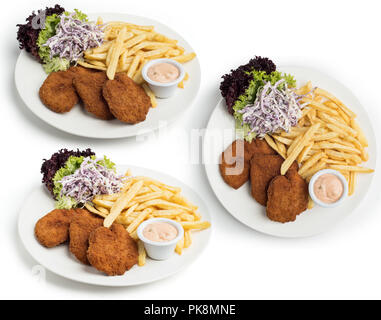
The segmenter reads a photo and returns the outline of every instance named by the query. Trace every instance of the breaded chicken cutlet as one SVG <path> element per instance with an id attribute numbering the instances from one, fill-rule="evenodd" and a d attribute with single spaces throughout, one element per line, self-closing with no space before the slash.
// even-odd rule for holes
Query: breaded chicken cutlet
<path id="1" fill-rule="evenodd" d="M 279 155 L 254 154 L 250 162 L 250 173 L 251 189 L 251 193 L 254 199 L 261 205 L 266 206 L 267 202 L 267 189 L 269 184 L 272 179 L 280 174 L 280 169 L 284 159 Z M 289 170 L 298 170 L 298 166 L 296 162 L 294 162 Z"/>
<path id="2" fill-rule="evenodd" d="M 44 246 L 49 248 L 54 247 L 62 243 L 66 242 L 69 238 L 69 227 L 72 220 L 76 212 L 74 209 L 69 210 L 63 209 L 56 209 L 45 215 L 45 216 L 38 220 L 35 226 L 35 235 L 40 244 Z"/>
<path id="3" fill-rule="evenodd" d="M 221 154 L 221 162 L 219 166 L 221 175 L 225 182 L 230 186 L 235 189 L 239 188 L 248 180 L 249 174 L 249 165 L 251 154 L 249 151 L 248 144 L 245 140 L 236 140 Z"/>
<path id="4" fill-rule="evenodd" d="M 107 80 L 103 88 L 103 95 L 108 105 L 111 112 L 116 118 L 125 123 L 134 124 L 144 121 L 151 106 L 151 101 L 150 99 L 142 87 L 138 85 L 124 73 L 117 73 L 114 80 Z"/>
<path id="5" fill-rule="evenodd" d="M 268 199 L 267 204 L 266 211 L 268 218 L 274 221 L 283 223 L 295 221 L 297 215 L 303 212 L 307 209 L 308 201 L 308 185 L 304 179 L 298 174 L 297 170 L 290 168 L 284 176 L 279 175 L 270 181 L 267 192 Z"/>
<path id="6" fill-rule="evenodd" d="M 51 110 L 58 113 L 64 113 L 68 112 L 79 102 L 79 98 L 73 85 L 73 78 L 78 74 L 85 72 L 85 69 L 81 67 L 72 67 L 65 71 L 51 72 L 40 88 L 39 93 L 40 98 L 43 103 Z"/>
<path id="7" fill-rule="evenodd" d="M 244 140 L 236 140 L 222 153 L 220 166 L 219 166 L 222 177 L 227 184 L 233 188 L 236 189 L 240 188 L 243 184 L 249 180 L 250 170 L 250 161 L 254 154 L 275 154 L 275 151 L 269 146 L 265 140 L 255 139 L 250 143 Z"/>
<path id="8" fill-rule="evenodd" d="M 100 227 L 95 230 L 90 234 L 89 241 L 89 247 L 87 253 L 87 257 L 91 265 L 100 271 L 105 273 L 110 276 L 115 275 L 122 275 L 134 265 L 138 262 L 138 251 L 136 242 L 132 239 L 124 227 L 120 224 L 114 223 L 110 228 Z"/>
<path id="9" fill-rule="evenodd" d="M 70 224 L 69 233 L 70 241 L 69 248 L 71 253 L 80 261 L 85 264 L 89 264 L 87 257 L 88 241 L 90 235 L 92 231 L 103 225 L 103 219 L 91 213 L 85 209 L 76 209 L 77 213 L 73 218 Z"/>
<path id="10" fill-rule="evenodd" d="M 102 93 L 103 87 L 107 79 L 106 73 L 102 71 L 95 72 L 89 69 L 85 69 L 85 71 L 77 73 L 73 79 L 73 83 L 77 93 L 81 99 L 84 105 L 85 109 L 96 117 L 103 120 L 109 120 L 114 118 Z"/>

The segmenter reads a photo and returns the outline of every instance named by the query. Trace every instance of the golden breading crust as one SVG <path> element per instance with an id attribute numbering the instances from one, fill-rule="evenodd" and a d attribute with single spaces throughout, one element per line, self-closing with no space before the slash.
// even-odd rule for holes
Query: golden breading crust
<path id="1" fill-rule="evenodd" d="M 49 248 L 54 247 L 62 243 L 66 242 L 69 238 L 69 226 L 75 214 L 75 210 L 55 209 L 37 221 L 35 228 L 35 235 L 40 244 L 44 246 Z"/>
<path id="2" fill-rule="evenodd" d="M 119 120 L 126 123 L 133 124 L 144 121 L 151 106 L 151 102 L 150 99 L 142 87 L 138 85 L 124 73 L 117 73 L 114 80 L 107 80 L 103 88 L 103 96 L 107 102 L 111 113 Z"/>
<path id="3" fill-rule="evenodd" d="M 265 207 L 267 203 L 267 190 L 268 186 L 272 179 L 280 174 L 280 169 L 282 164 L 285 160 L 279 155 L 275 155 L 255 154 L 251 160 L 250 164 L 251 166 L 250 170 L 251 192 L 254 199 L 259 203 Z M 294 162 L 289 170 L 298 170 L 298 166 L 296 162 Z"/>
<path id="4" fill-rule="evenodd" d="M 58 113 L 62 113 L 69 112 L 79 100 L 79 98 L 73 85 L 73 79 L 76 73 L 80 73 L 81 69 L 74 67 L 66 71 L 62 71 L 54 72 L 50 73 L 40 88 L 39 93 L 40 98 L 44 105 L 53 111 Z"/>
<path id="5" fill-rule="evenodd" d="M 266 212 L 269 219 L 282 223 L 294 221 L 298 215 L 307 209 L 308 201 L 308 185 L 304 179 L 298 174 L 297 170 L 291 167 L 287 172 L 285 176 L 278 176 L 271 180 L 267 191 L 268 197 Z"/>
<path id="6" fill-rule="evenodd" d="M 78 94 L 83 102 L 85 109 L 96 117 L 103 120 L 107 120 L 114 119 L 114 117 L 110 111 L 108 105 L 103 96 L 102 91 L 104 85 L 107 79 L 107 76 L 105 72 L 94 72 L 90 70 L 85 72 L 80 72 L 75 75 L 73 82 L 75 88 Z"/>
<path id="7" fill-rule="evenodd" d="M 255 139 L 250 143 L 239 139 L 235 141 L 223 152 L 221 157 L 220 172 L 225 182 L 233 188 L 236 189 L 240 188 L 249 178 L 250 170 L 250 161 L 253 156 L 257 154 L 275 154 L 275 151 L 269 146 L 265 140 Z"/>
<path id="8" fill-rule="evenodd" d="M 131 238 L 125 228 L 121 224 L 114 223 L 110 228 L 100 227 L 95 230 L 90 234 L 89 241 L 89 247 L 87 253 L 87 257 L 91 265 L 97 269 L 111 276 L 116 275 L 122 275 L 134 265 L 138 263 L 138 250 L 136 242 Z"/>
<path id="9" fill-rule="evenodd" d="M 90 233 L 99 227 L 103 225 L 103 219 L 94 215 L 87 210 L 83 209 L 76 209 L 77 213 L 74 217 L 70 225 L 69 231 L 70 239 L 70 243 L 69 248 L 71 253 L 80 261 L 85 264 L 89 264 L 87 257 L 88 241 Z"/>

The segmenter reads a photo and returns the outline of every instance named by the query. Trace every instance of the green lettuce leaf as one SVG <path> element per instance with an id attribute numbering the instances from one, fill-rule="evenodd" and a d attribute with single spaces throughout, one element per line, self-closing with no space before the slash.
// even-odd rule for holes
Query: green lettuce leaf
<path id="1" fill-rule="evenodd" d="M 273 86 L 278 80 L 285 79 L 285 81 L 289 87 L 296 87 L 296 81 L 292 75 L 287 74 L 275 71 L 268 75 L 265 71 L 258 71 L 254 70 L 250 72 L 253 78 L 250 82 L 249 86 L 244 93 L 238 98 L 233 107 L 234 113 L 234 117 L 236 120 L 236 129 L 239 133 L 244 138 L 250 143 L 254 137 L 255 139 L 255 133 L 249 134 L 250 128 L 247 124 L 242 123 L 243 115 L 239 111 L 249 104 L 253 104 L 255 100 L 258 91 L 265 83 L 270 81 Z M 284 83 L 280 85 L 280 88 L 285 85 Z"/>
<path id="2" fill-rule="evenodd" d="M 74 9 L 75 14 L 74 17 L 76 19 L 83 21 L 88 21 L 88 16 L 84 13 L 77 9 Z M 72 13 L 65 11 L 65 13 L 63 13 L 67 16 Z"/>
<path id="3" fill-rule="evenodd" d="M 74 198 L 66 196 L 60 196 L 56 199 L 55 208 L 58 209 L 71 209 L 77 207 L 78 203 L 76 202 Z"/>
<path id="4" fill-rule="evenodd" d="M 59 71 L 63 71 L 67 70 L 70 66 L 70 62 L 69 60 L 65 58 L 54 57 L 51 59 L 46 61 L 44 65 L 43 63 L 43 67 L 46 73 L 49 73 Z"/>
<path id="5" fill-rule="evenodd" d="M 50 48 L 42 45 L 45 44 L 47 40 L 56 34 L 56 28 L 59 22 L 60 22 L 60 18 L 57 14 L 53 14 L 53 15 L 46 17 L 44 28 L 40 31 L 37 42 L 37 44 L 39 48 L 39 54 L 41 58 L 44 63 L 48 62 L 50 59 Z"/>
<path id="6" fill-rule="evenodd" d="M 105 157 L 101 160 L 97 162 L 99 164 L 109 169 L 111 169 L 115 171 L 116 171 L 115 164 L 116 163 L 113 163 L 110 159 L 105 156 L 103 156 Z"/>

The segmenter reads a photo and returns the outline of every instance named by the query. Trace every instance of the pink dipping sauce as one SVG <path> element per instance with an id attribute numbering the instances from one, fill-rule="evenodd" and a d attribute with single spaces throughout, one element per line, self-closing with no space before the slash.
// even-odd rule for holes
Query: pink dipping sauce
<path id="1" fill-rule="evenodd" d="M 150 67 L 149 68 L 147 72 L 148 77 L 153 81 L 161 83 L 169 83 L 174 81 L 180 76 L 180 72 L 178 68 L 172 64 L 171 63 L 167 63 L 163 62 L 165 63 L 159 63 L 155 64 Z"/>
<path id="2" fill-rule="evenodd" d="M 315 182 L 314 185 L 314 193 L 317 198 L 321 201 L 325 203 L 334 203 L 339 200 L 342 196 L 344 191 L 344 187 L 342 182 L 339 177 L 333 174 L 327 174 L 329 173 L 321 175 Z"/>
<path id="3" fill-rule="evenodd" d="M 160 242 L 170 241 L 176 238 L 178 234 L 178 230 L 172 225 L 168 223 L 164 222 L 153 222 L 145 227 L 143 230 L 143 236 L 147 239 L 151 241 Z"/>

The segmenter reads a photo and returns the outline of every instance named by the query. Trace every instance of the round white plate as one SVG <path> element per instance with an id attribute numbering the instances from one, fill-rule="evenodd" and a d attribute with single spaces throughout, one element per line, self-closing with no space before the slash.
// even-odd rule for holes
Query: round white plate
<path id="1" fill-rule="evenodd" d="M 38 117 L 52 126 L 63 131 L 76 135 L 86 137 L 103 139 L 129 137 L 147 133 L 165 126 L 172 122 L 189 108 L 196 97 L 200 86 L 201 76 L 200 64 L 197 57 L 191 61 L 184 64 L 185 70 L 190 76 L 183 89 L 178 88 L 174 96 L 167 99 L 158 99 L 158 106 L 155 108 L 151 108 L 145 121 L 132 125 L 123 123 L 116 119 L 108 121 L 100 120 L 89 114 L 80 105 L 76 105 L 70 112 L 63 114 L 56 113 L 44 106 L 39 97 L 38 90 L 47 76 L 42 67 L 31 55 L 22 50 L 17 61 L 15 72 L 15 77 L 16 87 L 22 99 L 27 107 Z M 147 18 L 125 14 L 111 13 L 101 13 L 99 14 L 91 14 L 89 19 L 96 20 L 97 16 L 101 16 L 105 22 L 110 21 L 124 21 L 142 25 L 151 25 L 155 26 L 155 30 L 171 38 L 179 40 L 179 44 L 189 53 L 194 51 L 190 45 L 177 33 L 170 28 L 154 20 Z"/>
<path id="2" fill-rule="evenodd" d="M 250 183 L 248 182 L 239 189 L 235 190 L 226 184 L 221 177 L 218 164 L 222 151 L 235 140 L 234 119 L 226 110 L 225 101 L 221 100 L 217 105 L 210 118 L 204 140 L 203 151 L 204 162 L 208 179 L 213 190 L 222 205 L 238 220 L 252 229 L 274 236 L 285 237 L 302 237 L 315 235 L 325 231 L 354 211 L 366 195 L 371 183 L 374 174 L 359 174 L 354 195 L 348 198 L 341 206 L 331 209 L 320 208 L 316 205 L 312 210 L 308 210 L 298 216 L 295 222 L 283 224 L 271 221 L 266 217 L 265 208 L 260 205 L 252 198 L 250 190 Z M 298 85 L 303 85 L 310 79 L 313 85 L 326 89 L 335 95 L 354 111 L 358 115 L 357 119 L 369 141 L 369 148 L 370 160 L 363 165 L 375 169 L 377 155 L 375 135 L 366 111 L 354 95 L 340 83 L 331 77 L 313 69 L 302 67 L 292 66 L 281 68 L 281 71 L 293 74 L 298 81 Z"/>
<path id="3" fill-rule="evenodd" d="M 122 276 L 107 276 L 90 266 L 85 265 L 79 262 L 70 254 L 67 243 L 53 248 L 45 248 L 39 244 L 34 235 L 34 227 L 36 222 L 47 213 L 54 209 L 54 202 L 44 186 L 41 185 L 29 196 L 19 214 L 18 225 L 19 235 L 26 249 L 37 262 L 47 269 L 63 277 L 76 281 L 90 284 L 106 286 L 127 286 L 138 285 L 151 282 L 165 278 L 178 272 L 189 265 L 198 258 L 207 245 L 209 241 L 211 233 L 211 228 L 198 232 L 194 233 L 192 246 L 184 250 L 181 256 L 175 253 L 168 260 L 162 261 L 157 261 L 147 258 L 145 266 L 141 267 L 136 265 L 133 267 Z M 125 172 L 129 167 L 133 174 L 147 176 L 161 181 L 167 184 L 180 187 L 184 196 L 197 205 L 204 220 L 211 221 L 211 217 L 206 205 L 196 192 L 186 185 L 175 178 L 162 173 L 142 168 L 131 166 L 118 166 L 119 172 Z"/>

